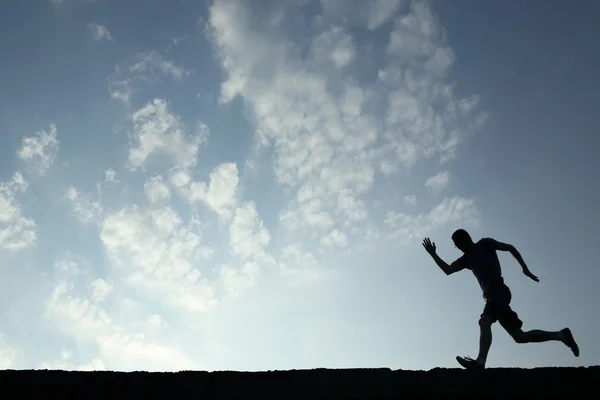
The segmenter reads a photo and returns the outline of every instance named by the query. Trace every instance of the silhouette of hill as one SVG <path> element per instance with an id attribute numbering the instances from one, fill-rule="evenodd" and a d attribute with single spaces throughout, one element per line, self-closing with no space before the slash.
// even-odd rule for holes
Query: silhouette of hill
<path id="1" fill-rule="evenodd" d="M 149 398 L 206 398 L 307 399 L 386 399 L 390 398 L 471 395 L 483 395 L 494 398 L 533 395 L 542 398 L 548 398 L 558 395 L 593 393 L 600 380 L 600 366 L 572 368 L 496 369 L 476 372 L 459 369 L 446 369 L 436 368 L 429 371 L 408 371 L 384 369 L 325 369 L 255 372 L 201 372 L 187 371 L 175 373 L 123 372 L 80 372 L 37 370 L 14 370 L 0 371 L 0 380 L 2 391 L 9 398 L 55 398 L 59 399 L 78 398 L 92 399 Z"/>

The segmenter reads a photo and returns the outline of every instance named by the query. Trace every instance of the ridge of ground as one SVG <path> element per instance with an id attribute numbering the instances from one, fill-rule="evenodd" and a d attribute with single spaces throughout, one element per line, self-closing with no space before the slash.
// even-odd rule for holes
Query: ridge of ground
<path id="1" fill-rule="evenodd" d="M 193 371 L 171 372 L 113 372 L 109 371 L 79 372 L 52 370 L 10 370 L 0 371 L 0 383 L 3 391 L 10 394 L 7 398 L 83 398 L 87 399 L 152 398 L 174 399 L 179 398 L 254 398 L 261 399 L 272 398 L 284 400 L 291 399 L 388 399 L 405 397 L 431 397 L 435 396 L 482 395 L 495 398 L 532 395 L 543 397 L 549 396 L 583 394 L 594 391 L 600 382 L 600 366 L 586 367 L 517 369 L 513 368 L 491 368 L 484 371 L 473 371 L 437 368 L 427 371 L 392 370 L 387 368 L 369 369 L 323 369 L 253 372 L 219 371 L 215 372 Z"/>

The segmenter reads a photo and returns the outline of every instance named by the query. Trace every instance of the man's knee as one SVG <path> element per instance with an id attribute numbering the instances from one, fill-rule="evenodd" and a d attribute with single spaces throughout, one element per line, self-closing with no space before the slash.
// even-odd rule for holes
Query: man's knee
<path id="1" fill-rule="evenodd" d="M 525 333 L 520 329 L 516 328 L 508 331 L 509 335 L 513 338 L 516 343 L 527 343 L 527 338 Z"/>

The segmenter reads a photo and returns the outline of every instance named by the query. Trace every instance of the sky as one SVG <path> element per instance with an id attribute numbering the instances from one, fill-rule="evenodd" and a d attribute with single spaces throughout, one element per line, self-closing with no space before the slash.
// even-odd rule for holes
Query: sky
<path id="1" fill-rule="evenodd" d="M 517 344 L 495 323 L 489 367 L 588 366 L 600 362 L 597 340 L 600 272 L 597 241 L 600 149 L 598 106 L 600 53 L 594 38 L 598 36 L 599 3 L 528 2 L 383 0 L 191 1 L 37 0 L 3 2 L 0 18 L 0 369 L 137 370 L 240 370 L 383 367 L 414 370 L 456 366 L 455 355 L 477 355 L 482 296 L 474 276 L 467 270 L 449 277 L 441 272 L 420 244 L 429 235 L 448 263 L 462 255 L 451 243 L 451 231 L 465 227 L 475 239 L 490 237 L 515 245 L 540 283 L 527 279 L 512 256 L 500 253 L 504 276 L 525 329 L 572 329 L 582 351 L 578 359 L 562 343 Z"/>

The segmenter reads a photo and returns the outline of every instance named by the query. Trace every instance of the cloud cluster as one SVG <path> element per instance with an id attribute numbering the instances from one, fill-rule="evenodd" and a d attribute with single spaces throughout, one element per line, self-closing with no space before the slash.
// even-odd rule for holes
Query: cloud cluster
<path id="1" fill-rule="evenodd" d="M 37 238 L 35 220 L 23 215 L 19 196 L 24 194 L 30 186 L 22 172 L 16 170 L 9 181 L 0 181 L 0 250 L 6 250 L 14 252 L 18 252 L 31 246 L 35 243 Z M 48 129 L 35 132 L 32 136 L 27 136 L 22 139 L 21 146 L 17 151 L 17 156 L 22 162 L 26 172 L 35 178 L 42 177 L 53 165 L 57 157 L 59 143 L 55 124 L 50 124 Z"/>
<path id="2" fill-rule="evenodd" d="M 22 215 L 21 206 L 16 197 L 17 193 L 26 188 L 26 184 L 20 172 L 15 174 L 10 182 L 0 182 L 0 249 L 18 251 L 28 247 L 36 241 L 36 225 L 33 220 Z"/>
<path id="3" fill-rule="evenodd" d="M 52 363 L 45 363 L 40 367 L 79 370 L 101 370 L 106 368 L 105 363 L 112 365 L 118 365 L 123 369 L 128 370 L 135 369 L 142 365 L 151 370 L 177 370 L 181 368 L 194 368 L 198 365 L 188 359 L 178 351 L 167 346 L 148 340 L 143 332 L 136 332 L 114 321 L 101 305 L 102 300 L 111 292 L 110 285 L 106 282 L 96 280 L 91 283 L 90 287 L 91 295 L 85 296 L 79 296 L 74 293 L 76 277 L 81 273 L 79 259 L 68 259 L 59 262 L 54 266 L 58 272 L 57 282 L 46 304 L 47 314 L 60 328 L 63 332 L 74 337 L 83 342 L 93 342 L 97 347 L 99 356 L 84 365 L 72 365 L 69 361 L 70 356 L 68 352 L 62 351 L 60 361 Z"/>
<path id="4" fill-rule="evenodd" d="M 456 156 L 457 147 L 470 132 L 464 123 L 471 117 L 481 122 L 486 114 L 476 114 L 478 97 L 457 98 L 452 83 L 445 80 L 455 59 L 452 50 L 445 42 L 443 31 L 426 2 L 409 2 L 346 3 L 342 13 L 340 2 L 327 1 L 305 52 L 300 51 L 284 27 L 295 15 L 302 12 L 302 5 L 278 11 L 278 18 L 266 29 L 257 28 L 264 15 L 260 12 L 235 2 L 217 1 L 210 7 L 209 32 L 227 77 L 221 86 L 220 102 L 229 103 L 239 95 L 253 112 L 258 145 L 273 148 L 273 169 L 278 182 L 294 191 L 295 197 L 280 215 L 280 221 L 287 228 L 328 244 L 332 235 L 350 230 L 358 241 L 364 240 L 370 229 L 364 226 L 370 222 L 369 197 L 376 182 L 435 157 L 443 164 Z M 360 54 L 372 44 L 366 35 L 353 35 L 350 27 L 341 24 L 347 15 L 353 23 L 373 30 L 388 22 L 386 17 L 397 11 L 386 45 L 378 54 Z M 366 56 L 380 60 L 376 74 L 365 78 L 353 65 Z M 426 184 L 440 189 L 447 184 L 448 172 L 442 172 Z M 437 208 L 473 203 L 464 198 L 456 202 L 446 199 Z M 446 210 L 452 215 L 469 216 L 462 208 Z M 409 195 L 406 200 L 410 205 L 417 200 Z M 443 224 L 450 219 L 443 218 L 432 223 Z"/>
<path id="5" fill-rule="evenodd" d="M 448 186 L 450 177 L 450 173 L 447 171 L 442 171 L 435 175 L 428 178 L 425 182 L 425 186 L 431 189 L 435 192 L 440 192 Z"/>
<path id="6" fill-rule="evenodd" d="M 129 106 L 132 96 L 138 92 L 141 92 L 143 87 L 150 85 L 151 86 L 164 81 L 173 82 L 177 84 L 182 82 L 190 75 L 192 71 L 187 69 L 175 62 L 166 58 L 161 51 L 154 49 L 150 49 L 133 55 L 132 57 L 116 65 L 115 70 L 108 78 L 109 86 L 109 93 L 111 98 L 119 100 Z M 140 109 L 141 114 L 137 117 L 143 118 L 146 113 L 159 112 L 160 107 L 166 107 L 160 103 L 165 102 L 162 98 L 157 100 L 154 104 L 148 104 L 148 108 L 143 111 Z"/>

